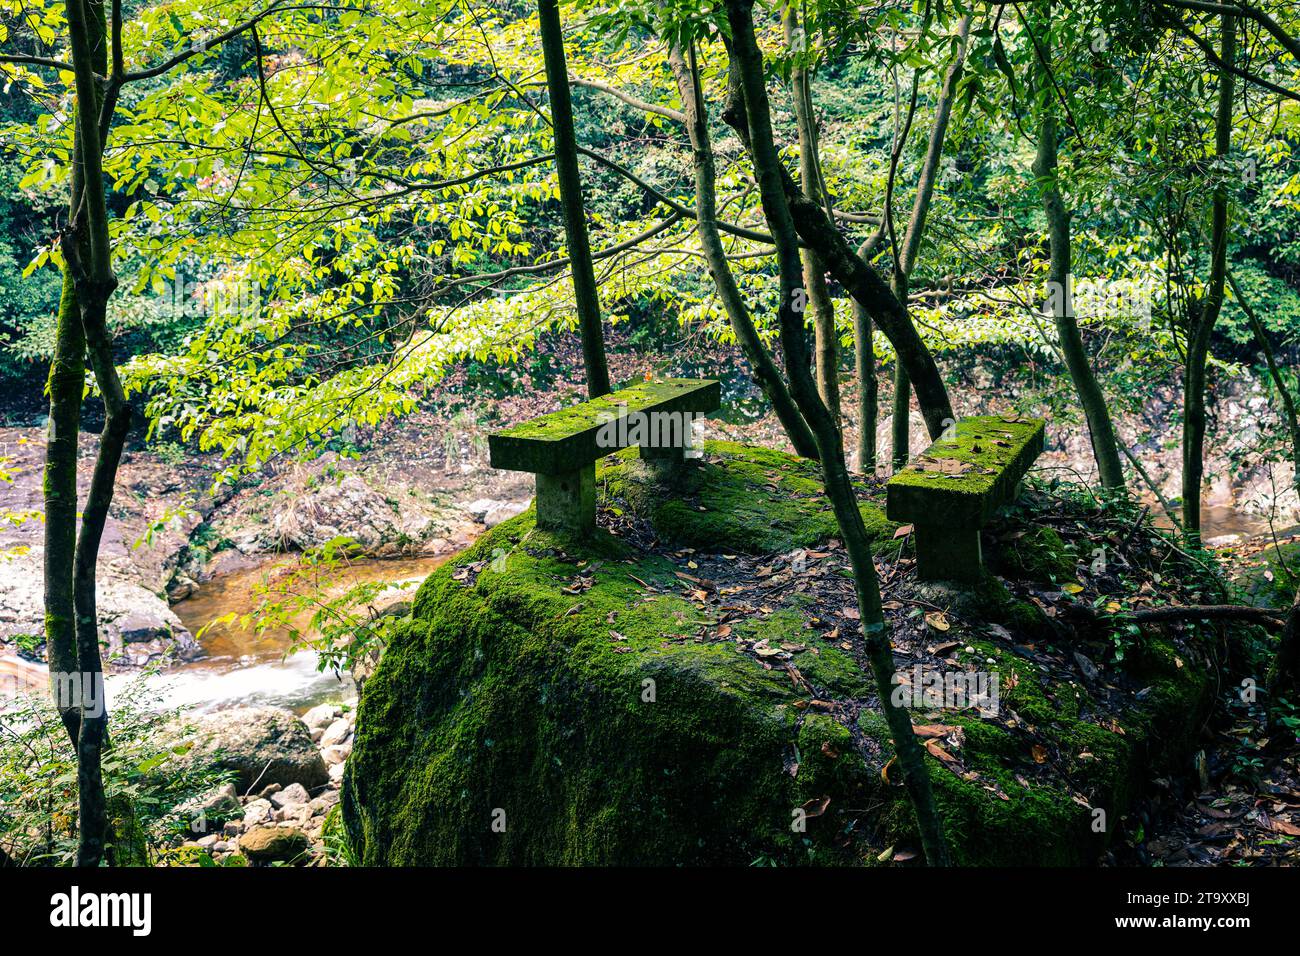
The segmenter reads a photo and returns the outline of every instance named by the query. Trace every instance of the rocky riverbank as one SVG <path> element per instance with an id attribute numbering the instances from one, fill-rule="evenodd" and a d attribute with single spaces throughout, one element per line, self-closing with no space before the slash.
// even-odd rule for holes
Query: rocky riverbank
<path id="1" fill-rule="evenodd" d="M 115 500 L 106 526 L 99 566 L 98 609 L 108 671 L 130 671 L 155 662 L 165 666 L 199 657 L 203 651 L 171 606 L 218 577 L 258 567 L 277 555 L 308 550 L 347 536 L 363 555 L 376 557 L 441 555 L 462 549 L 483 530 L 521 511 L 531 494 L 527 475 L 484 475 L 485 463 L 467 468 L 467 459 L 448 454 L 451 443 L 427 441 L 439 454 L 412 455 L 412 442 L 359 460 L 328 453 L 311 462 L 272 469 L 256 484 L 212 494 L 212 469 L 201 459 L 160 455 L 158 450 L 135 449 L 124 456 Z M 3 510 L 15 517 L 0 523 L 0 659 L 43 660 L 43 507 L 41 485 L 46 435 L 37 428 L 0 428 L 0 458 L 12 481 L 4 486 Z M 79 492 L 85 495 L 94 461 L 96 436 L 84 435 L 80 447 Z"/>
<path id="2" fill-rule="evenodd" d="M 351 753 L 355 721 L 355 698 L 339 704 L 324 704 L 311 709 L 300 718 L 288 711 L 275 708 L 235 708 L 201 721 L 187 760 L 209 762 L 234 775 L 233 779 L 186 810 L 191 815 L 190 836 L 168 852 L 177 862 L 194 864 L 204 854 L 220 865 L 253 864 L 326 865 L 329 816 L 339 802 L 344 766 Z"/>

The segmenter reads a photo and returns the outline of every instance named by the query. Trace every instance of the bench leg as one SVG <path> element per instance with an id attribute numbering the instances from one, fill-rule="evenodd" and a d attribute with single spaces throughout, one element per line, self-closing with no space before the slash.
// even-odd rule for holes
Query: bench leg
<path id="1" fill-rule="evenodd" d="M 577 534 L 587 534 L 595 530 L 596 501 L 595 488 L 595 466 L 594 462 L 573 471 L 554 475 L 536 474 L 536 523 L 538 528 Z"/>
<path id="2" fill-rule="evenodd" d="M 979 580 L 982 572 L 982 557 L 979 531 L 975 529 L 965 529 L 940 526 L 927 526 L 917 523 L 914 536 L 917 558 L 918 576 L 926 580 L 949 580 L 973 584 Z"/>
<path id="3" fill-rule="evenodd" d="M 652 472 L 656 479 L 669 481 L 678 476 L 683 469 L 685 457 L 683 447 L 662 447 L 640 446 L 638 450 L 639 457 Z"/>

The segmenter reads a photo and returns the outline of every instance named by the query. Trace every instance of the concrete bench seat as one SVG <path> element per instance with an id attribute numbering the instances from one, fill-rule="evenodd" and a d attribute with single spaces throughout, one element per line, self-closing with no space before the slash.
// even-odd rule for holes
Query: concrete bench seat
<path id="1" fill-rule="evenodd" d="M 587 533 L 595 528 L 595 461 L 626 447 L 639 447 L 641 456 L 668 473 L 680 466 L 691 444 L 692 421 L 720 408 L 720 383 L 715 380 L 670 379 L 641 383 L 520 424 L 489 436 L 490 461 L 493 468 L 535 473 L 537 527 L 576 533 Z"/>
<path id="2" fill-rule="evenodd" d="M 979 532 L 997 510 L 1017 498 L 1022 478 L 1044 448 L 1044 420 L 994 415 L 961 419 L 947 433 L 887 482 L 887 515 L 890 520 L 913 524 L 919 576 L 925 579 L 975 582 L 983 572 Z"/>

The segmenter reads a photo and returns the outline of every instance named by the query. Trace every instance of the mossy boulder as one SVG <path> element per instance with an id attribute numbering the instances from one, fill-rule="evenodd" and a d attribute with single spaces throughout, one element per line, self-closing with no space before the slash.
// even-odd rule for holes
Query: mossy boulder
<path id="1" fill-rule="evenodd" d="M 641 460 L 626 452 L 609 458 L 600 475 L 604 495 L 617 512 L 623 500 L 652 524 L 657 534 L 667 542 L 704 549 L 726 548 L 752 554 L 777 553 L 815 546 L 839 535 L 838 525 L 823 490 L 819 465 L 777 451 L 713 440 L 705 444 L 708 468 L 688 468 L 672 488 L 665 488 Z M 886 520 L 879 500 L 862 502 L 860 509 L 868 532 L 881 547 L 890 542 L 898 524 Z"/>
<path id="2" fill-rule="evenodd" d="M 241 835 L 239 839 L 239 848 L 243 856 L 254 862 L 293 862 L 303 855 L 309 848 L 311 842 L 301 830 L 290 827 L 258 827 Z"/>
<path id="3" fill-rule="evenodd" d="M 914 839 L 912 815 L 890 765 L 892 748 L 849 607 L 827 596 L 853 592 L 830 540 L 837 532 L 811 465 L 778 453 L 713 442 L 676 489 L 657 489 L 635 463 L 617 455 L 601 469 L 603 529 L 583 542 L 537 530 L 531 511 L 501 525 L 427 579 L 362 694 L 341 806 L 350 851 L 361 865 L 538 864 L 874 864 L 886 845 Z M 979 603 L 984 619 L 954 626 L 953 668 L 987 668 L 1002 673 L 1001 712 L 916 713 L 915 723 L 943 720 L 959 759 L 928 758 L 955 859 L 962 864 L 1084 864 L 1103 851 L 1153 752 L 1161 750 L 1208 698 L 1209 677 L 1194 661 L 1156 676 L 1115 715 L 1087 688 L 1049 663 L 1018 657 L 1010 642 L 991 639 L 984 629 L 993 624 L 1021 639 L 1023 605 L 997 583 Z M 727 619 L 730 589 L 704 580 L 693 566 L 708 550 L 720 563 L 816 547 L 829 566 L 816 589 L 797 576 L 749 595 L 754 612 Z M 880 516 L 881 494 L 864 486 L 862 507 L 886 544 L 893 527 Z M 677 552 L 646 546 L 635 520 L 683 548 Z M 1036 763 L 1038 747 L 1069 771 L 1068 778 Z M 1105 808 L 1112 823 L 1097 833 L 1093 808 Z M 896 653 L 923 655 L 898 634 Z"/>

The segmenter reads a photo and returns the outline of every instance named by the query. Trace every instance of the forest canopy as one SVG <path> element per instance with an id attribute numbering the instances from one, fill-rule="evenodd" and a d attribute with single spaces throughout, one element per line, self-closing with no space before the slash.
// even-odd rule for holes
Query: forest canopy
<path id="1" fill-rule="evenodd" d="M 127 77 L 105 145 L 115 269 L 121 279 L 111 318 L 134 347 L 122 370 L 127 389 L 147 402 L 151 424 L 250 467 L 281 451 L 315 446 L 351 422 L 373 423 L 414 406 L 420 388 L 463 358 L 517 359 L 547 330 L 576 326 L 555 174 L 535 11 L 528 4 L 382 3 L 301 6 L 197 3 L 127 4 L 122 40 Z M 1259 21 L 1243 22 L 1241 105 L 1234 113 L 1231 156 L 1212 159 L 1215 69 L 1202 48 L 1214 40 L 1213 16 L 1178 3 L 1083 3 L 1059 6 L 1059 16 L 1029 26 L 1006 5 L 977 5 L 912 291 L 912 315 L 927 344 L 939 351 L 1008 344 L 1049 359 L 1060 346 L 1042 311 L 1049 258 L 1033 169 L 1036 100 L 1058 100 L 1062 125 L 1060 183 L 1074 223 L 1074 309 L 1114 362 L 1179 364 L 1188 302 L 1202 294 L 1208 277 L 1208 193 L 1223 184 L 1235 203 L 1232 259 L 1237 282 L 1279 347 L 1287 347 L 1297 314 L 1297 99 L 1274 91 L 1294 84 L 1296 60 Z M 701 263 L 681 102 L 664 56 L 652 52 L 680 29 L 698 33 L 702 88 L 712 108 L 719 217 L 729 262 L 761 335 L 770 337 L 776 292 L 759 203 L 736 135 L 718 118 L 726 96 L 725 26 L 710 8 L 580 4 L 564 13 L 593 248 L 608 321 L 658 312 L 725 341 L 733 334 Z M 775 14 L 759 19 L 787 165 L 796 169 L 793 106 L 785 80 L 794 69 L 815 71 L 821 174 L 837 223 L 856 246 L 875 229 L 888 195 L 898 218 L 911 206 L 943 72 L 957 50 L 960 4 L 882 4 L 855 11 L 810 5 L 792 45 Z M 58 268 L 59 196 L 66 192 L 73 130 L 70 73 L 35 62 L 6 63 L 5 167 L 16 185 L 5 240 L 9 371 L 50 354 Z M 7 49 L 59 60 L 64 6 L 13 3 L 4 22 Z M 1224 360 L 1249 358 L 1252 333 L 1234 295 L 1223 309 Z M 832 282 L 837 335 L 852 346 L 850 298 Z M 1033 80 L 1039 47 L 1053 50 L 1050 89 Z M 220 44 L 221 33 L 254 16 L 257 25 Z M 875 336 L 875 355 L 890 359 L 889 339 Z M 891 259 L 890 242 L 879 243 L 877 261 Z M 180 67 L 150 75 L 178 56 Z"/>

